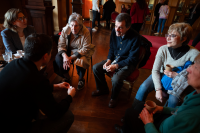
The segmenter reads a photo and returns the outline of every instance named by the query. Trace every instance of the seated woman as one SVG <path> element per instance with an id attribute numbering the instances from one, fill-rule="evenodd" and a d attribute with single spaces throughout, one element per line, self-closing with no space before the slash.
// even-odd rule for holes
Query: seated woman
<path id="1" fill-rule="evenodd" d="M 12 53 L 16 53 L 17 50 L 23 50 L 25 39 L 26 37 L 35 32 L 34 28 L 31 26 L 27 26 L 27 19 L 24 15 L 20 9 L 12 8 L 7 11 L 5 15 L 4 26 L 6 29 L 1 32 L 2 37 L 4 45 L 7 51 L 12 51 Z"/>
<path id="2" fill-rule="evenodd" d="M 163 98 L 163 90 L 164 90 L 161 83 L 161 78 L 163 74 L 166 74 L 168 76 L 169 73 L 167 72 L 164 73 L 165 66 L 169 64 L 175 67 L 183 66 L 187 60 L 193 62 L 195 58 L 199 53 L 200 52 L 193 47 L 188 45 L 187 45 L 191 38 L 192 34 L 192 28 L 189 24 L 183 23 L 174 23 L 176 24 L 172 24 L 169 28 L 167 36 L 166 34 L 167 45 L 164 45 L 159 48 L 155 59 L 152 71 L 152 75 L 149 76 L 142 84 L 138 90 L 133 103 L 133 106 L 142 101 L 144 102 L 149 93 L 154 90 L 156 91 L 156 99 L 162 102 Z M 178 102 L 178 98 L 172 95 L 169 95 L 168 106 L 169 107 L 176 107 L 176 106 Z"/>
<path id="3" fill-rule="evenodd" d="M 70 63 L 72 63 L 73 62 L 76 66 L 77 72 L 79 76 L 79 81 L 77 89 L 80 90 L 84 87 L 85 81 L 83 77 L 84 77 L 86 70 L 90 65 L 90 61 L 91 57 L 94 52 L 95 45 L 91 44 L 91 38 L 89 30 L 83 25 L 82 16 L 76 13 L 72 13 L 69 18 L 68 24 L 63 29 L 60 36 L 58 44 L 58 53 L 55 58 L 54 67 L 54 71 L 60 76 L 66 79 L 69 78 L 68 74 L 70 67 Z"/>

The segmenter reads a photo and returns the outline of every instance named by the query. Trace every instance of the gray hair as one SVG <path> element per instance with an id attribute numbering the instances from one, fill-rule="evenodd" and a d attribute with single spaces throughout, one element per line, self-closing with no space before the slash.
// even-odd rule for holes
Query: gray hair
<path id="1" fill-rule="evenodd" d="M 68 21 L 69 26 L 72 21 L 76 21 L 80 26 L 83 26 L 83 20 L 81 15 L 75 12 L 71 14 Z"/>
<path id="2" fill-rule="evenodd" d="M 187 38 L 186 41 L 183 42 L 182 45 L 187 45 L 189 42 L 192 36 L 193 29 L 192 28 L 189 24 L 183 22 L 181 23 L 176 23 L 172 24 L 169 28 L 168 33 L 171 33 L 173 31 L 177 31 L 180 35 L 181 40 L 186 37 Z"/>
<path id="3" fill-rule="evenodd" d="M 4 21 L 4 25 L 3 26 L 8 29 L 13 30 L 11 31 L 17 32 L 16 28 L 17 28 L 14 24 L 13 26 L 13 22 L 15 22 L 18 18 L 18 14 L 23 12 L 19 9 L 15 8 L 12 8 L 10 9 L 6 12 L 4 16 L 5 20 Z"/>
<path id="4" fill-rule="evenodd" d="M 120 22 L 125 21 L 126 25 L 125 24 L 126 28 L 129 28 L 131 25 L 131 18 L 129 14 L 125 13 L 121 13 L 116 17 L 115 21 L 116 21 Z"/>

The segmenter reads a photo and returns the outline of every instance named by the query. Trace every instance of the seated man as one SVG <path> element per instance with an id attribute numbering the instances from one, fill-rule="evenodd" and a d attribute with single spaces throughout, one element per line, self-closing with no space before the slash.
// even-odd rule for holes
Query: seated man
<path id="1" fill-rule="evenodd" d="M 68 72 L 69 72 L 70 64 L 72 61 L 76 66 L 77 72 L 79 76 L 79 81 L 77 89 L 80 90 L 84 88 L 85 82 L 84 77 L 86 70 L 90 65 L 90 61 L 91 57 L 94 52 L 95 45 L 91 44 L 91 38 L 89 30 L 83 25 L 82 16 L 76 13 L 72 13 L 69 18 L 68 24 L 63 28 L 58 44 L 58 53 L 56 56 L 54 64 L 54 70 L 59 76 L 63 77 L 65 81 L 69 81 L 69 77 Z"/>
<path id="2" fill-rule="evenodd" d="M 93 68 L 94 75 L 96 83 L 97 90 L 96 90 L 92 92 L 92 96 L 97 96 L 109 93 L 109 89 L 106 82 L 105 77 L 105 72 L 115 72 L 112 78 L 112 92 L 111 99 L 109 103 L 109 107 L 115 107 L 117 103 L 117 98 L 120 91 L 123 85 L 123 80 L 127 78 L 135 69 L 136 66 L 138 62 L 139 50 L 140 42 L 140 35 L 130 28 L 131 26 L 131 16 L 126 13 L 121 13 L 116 17 L 115 24 L 115 29 L 112 31 L 110 39 L 110 47 L 107 59 L 101 62 L 94 65 Z"/>
<path id="3" fill-rule="evenodd" d="M 42 75 L 40 71 L 40 67 L 47 64 L 51 58 L 52 44 L 52 40 L 47 35 L 41 34 L 31 34 L 26 38 L 24 47 L 25 53 L 24 58 L 14 60 L 7 65 L 0 73 L 0 102 L 1 108 L 0 112 L 1 116 L 1 131 L 6 132 L 18 132 L 22 133 L 35 132 L 48 132 L 55 133 L 63 131 L 63 132 L 67 132 L 74 121 L 74 117 L 71 111 L 68 110 L 73 98 L 75 94 L 75 88 L 69 88 L 69 84 L 65 82 L 58 84 L 51 85 L 48 80 Z M 52 94 L 53 90 L 61 90 L 64 89 L 68 89 L 68 96 L 59 103 L 56 102 Z M 39 109 L 44 113 L 45 113 L 48 118 L 44 119 L 38 119 L 39 113 Z M 32 122 L 33 118 L 37 121 Z"/>
<path id="4" fill-rule="evenodd" d="M 131 108 L 127 110 L 125 116 L 124 120 L 124 124 L 121 129 L 121 127 L 115 124 L 115 128 L 118 132 L 123 133 L 131 133 L 135 132 L 144 133 L 142 132 L 151 133 L 196 133 L 200 131 L 200 116 L 199 112 L 200 108 L 200 81 L 199 83 L 200 77 L 200 54 L 195 58 L 194 62 L 196 62 L 191 67 L 187 68 L 188 76 L 187 74 L 188 84 L 190 85 L 196 90 L 189 94 L 184 98 L 184 101 L 181 106 L 177 106 L 176 108 L 172 108 L 159 106 L 156 106 L 155 110 L 150 114 L 144 106 L 144 102 L 139 105 L 138 103 L 138 107 L 137 110 Z M 137 119 L 139 115 L 141 119 Z M 138 110 L 140 106 L 141 110 Z"/>

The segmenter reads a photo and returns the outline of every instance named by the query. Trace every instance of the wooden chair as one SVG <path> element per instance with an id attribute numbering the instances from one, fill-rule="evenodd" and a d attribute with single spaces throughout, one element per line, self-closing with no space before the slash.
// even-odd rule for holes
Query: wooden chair
<path id="1" fill-rule="evenodd" d="M 129 89 L 128 98 L 130 99 L 131 94 L 133 89 L 133 86 L 139 76 L 139 72 L 140 74 L 139 69 L 139 65 L 140 63 L 143 59 L 145 55 L 146 50 L 144 46 L 140 46 L 139 53 L 139 57 L 138 59 L 139 61 L 133 73 L 124 80 L 123 83 L 127 84 L 129 85 Z M 116 72 L 109 72 L 104 74 L 106 74 L 106 75 L 112 78 L 114 73 Z"/>

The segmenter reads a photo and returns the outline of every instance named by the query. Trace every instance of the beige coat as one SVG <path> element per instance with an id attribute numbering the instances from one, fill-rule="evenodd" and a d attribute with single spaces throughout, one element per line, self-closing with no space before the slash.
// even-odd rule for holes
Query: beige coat
<path id="1" fill-rule="evenodd" d="M 77 58 L 74 62 L 75 65 L 82 67 L 86 69 L 90 66 L 90 60 L 92 55 L 93 55 L 95 48 L 96 47 L 92 44 L 91 43 L 91 38 L 89 30 L 83 25 L 83 26 L 79 33 L 77 34 L 79 35 L 72 40 L 68 40 L 68 36 L 71 34 L 71 30 L 68 24 L 63 29 L 61 35 L 59 39 L 58 46 L 58 52 L 62 50 L 66 51 L 67 53 L 68 42 L 75 43 L 78 45 L 78 51 L 77 51 L 81 56 L 81 58 Z"/>

